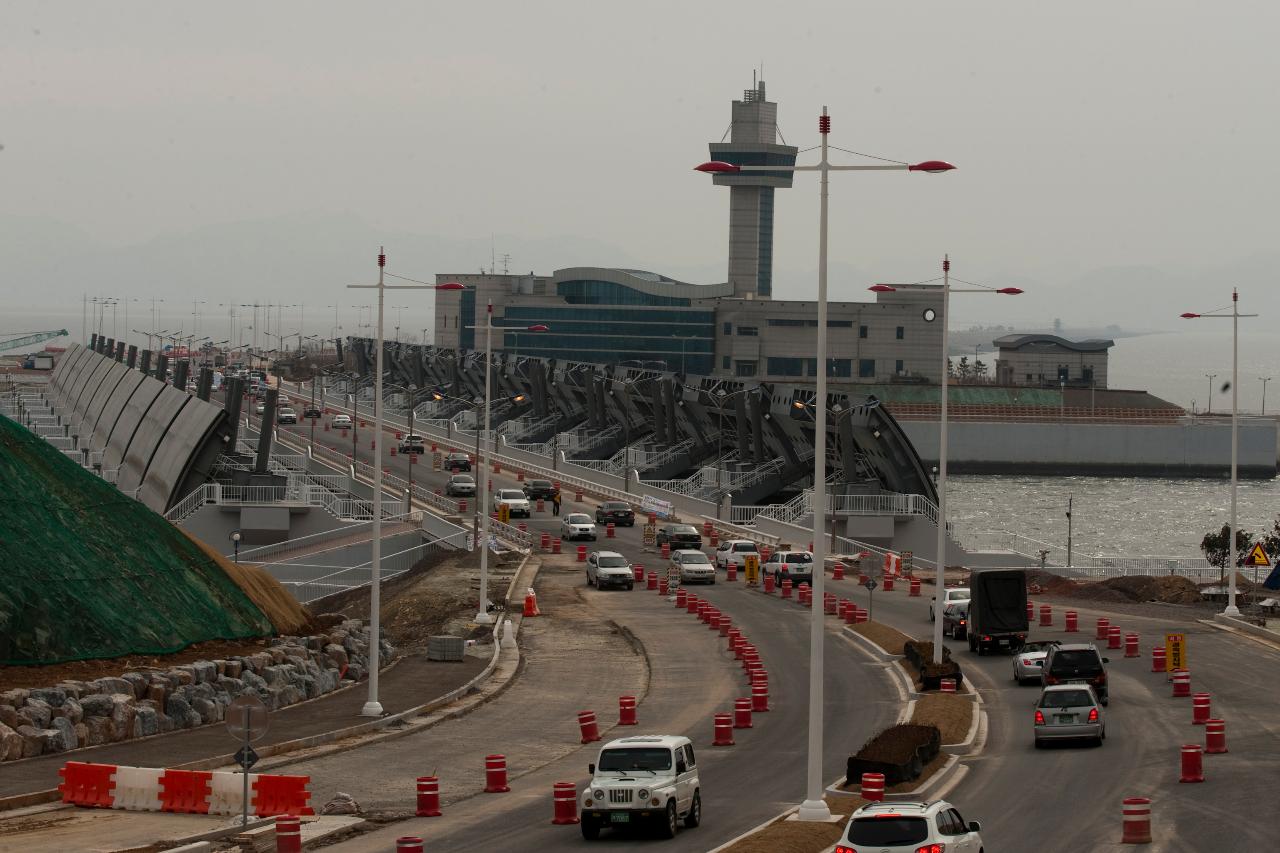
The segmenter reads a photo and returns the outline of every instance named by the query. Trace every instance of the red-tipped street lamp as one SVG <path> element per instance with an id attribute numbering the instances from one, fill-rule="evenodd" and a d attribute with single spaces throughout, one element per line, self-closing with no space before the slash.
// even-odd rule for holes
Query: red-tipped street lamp
<path id="1" fill-rule="evenodd" d="M 1225 308 L 1203 313 L 1183 312 L 1180 317 L 1186 319 L 1231 318 L 1232 324 L 1233 359 L 1231 386 L 1232 396 L 1231 445 L 1231 475 L 1228 572 L 1230 577 L 1228 603 L 1223 614 L 1230 616 L 1239 616 L 1239 610 L 1236 603 L 1237 591 L 1236 585 L 1237 555 L 1236 535 L 1237 527 L 1238 461 L 1238 318 L 1252 318 L 1260 315 L 1239 313 L 1238 290 L 1233 288 L 1231 310 L 1228 314 Z"/>
<path id="2" fill-rule="evenodd" d="M 936 318 L 941 323 L 942 365 L 940 388 L 940 430 L 939 437 L 937 541 L 935 555 L 936 566 L 933 647 L 933 663 L 942 663 L 944 622 L 940 608 L 943 600 L 942 592 L 945 587 L 947 505 L 946 500 L 947 478 L 947 454 L 949 347 L 949 297 L 952 292 L 990 294 L 1016 296 L 1025 292 L 1017 287 L 993 288 L 980 286 L 954 289 L 950 286 L 950 261 L 947 255 L 943 262 L 942 307 L 941 316 Z M 876 284 L 867 289 L 873 292 L 883 293 L 923 286 L 919 284 Z M 926 309 L 925 320 L 932 321 L 931 310 Z"/>
<path id="3" fill-rule="evenodd" d="M 789 172 L 816 171 L 820 173 L 819 261 L 817 307 L 817 353 L 819 366 L 827 364 L 828 179 L 830 171 L 897 171 L 937 173 L 953 170 L 954 166 L 943 161 L 931 160 L 916 164 L 900 163 L 885 163 L 874 165 L 832 165 L 828 159 L 828 143 L 831 121 L 825 105 L 818 122 L 821 141 L 819 163 L 809 166 L 765 165 L 761 166 L 740 165 L 721 161 L 710 161 L 695 167 L 697 171 L 710 174 L 745 172 Z M 823 798 L 824 787 L 822 773 L 823 737 L 823 647 L 825 620 L 823 609 L 815 607 L 811 616 L 807 781 L 806 798 L 799 808 L 797 816 L 800 820 L 827 821 L 832 815 Z M 826 368 L 817 371 L 814 416 L 814 478 L 815 494 L 826 478 L 827 381 Z M 812 591 L 815 601 L 822 601 L 826 552 L 822 513 L 815 508 L 813 515 L 814 565 Z"/>

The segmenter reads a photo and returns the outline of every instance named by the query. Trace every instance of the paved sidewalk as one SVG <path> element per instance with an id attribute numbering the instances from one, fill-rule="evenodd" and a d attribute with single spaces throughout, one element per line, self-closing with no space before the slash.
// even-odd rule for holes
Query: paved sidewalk
<path id="1" fill-rule="evenodd" d="M 239 746 L 229 735 L 221 723 L 140 739 L 0 764 L 0 798 L 55 789 L 60 781 L 57 770 L 70 760 L 134 766 L 172 767 L 234 753 Z M 483 670 L 488 661 L 468 655 L 463 662 L 429 662 L 424 655 L 408 656 L 382 673 L 379 696 L 388 715 L 430 702 L 460 687 Z M 369 721 L 358 714 L 367 699 L 367 684 L 363 682 L 347 689 L 271 713 L 268 736 L 254 745 L 259 747 L 324 733 Z"/>

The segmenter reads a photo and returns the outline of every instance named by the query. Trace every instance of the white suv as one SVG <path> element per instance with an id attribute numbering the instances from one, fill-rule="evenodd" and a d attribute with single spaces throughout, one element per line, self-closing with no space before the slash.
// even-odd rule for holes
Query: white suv
<path id="1" fill-rule="evenodd" d="M 695 828 L 702 821 L 700 785 L 692 742 L 686 736 L 650 735 L 623 738 L 609 742 L 602 747 L 596 764 L 588 765 L 593 780 L 582 796 L 581 828 L 584 839 L 595 840 L 604 826 L 625 827 L 638 823 L 655 823 L 663 837 L 670 838 L 675 836 L 679 819 L 683 819 L 686 828 Z"/>
<path id="2" fill-rule="evenodd" d="M 740 569 L 744 568 L 746 555 L 755 555 L 759 560 L 759 552 L 756 543 L 748 540 L 727 540 L 720 542 L 715 555 L 715 564 L 718 569 L 726 569 L 731 564 Z"/>
<path id="3" fill-rule="evenodd" d="M 509 517 L 513 518 L 520 517 L 531 518 L 531 508 L 529 500 L 521 489 L 498 489 L 495 495 L 495 506 L 506 505 L 509 510 Z"/>
<path id="4" fill-rule="evenodd" d="M 975 821 L 966 823 L 956 808 L 948 802 L 940 800 L 932 802 L 912 801 L 891 801 L 870 803 L 855 811 L 850 817 L 840 841 L 836 844 L 835 853 L 919 853 L 923 851 L 945 851 L 949 853 L 979 853 L 983 850 L 979 824 Z"/>

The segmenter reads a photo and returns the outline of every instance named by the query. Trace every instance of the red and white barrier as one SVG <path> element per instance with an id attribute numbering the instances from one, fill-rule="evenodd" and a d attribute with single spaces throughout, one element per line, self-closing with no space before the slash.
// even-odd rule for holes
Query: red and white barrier
<path id="1" fill-rule="evenodd" d="M 198 771 L 158 768 L 145 768 L 69 761 L 58 771 L 63 780 L 58 788 L 65 803 L 81 806 L 126 810 L 183 813 L 236 815 L 242 813 L 244 777 L 241 773 L 222 771 Z M 308 804 L 311 794 L 307 789 L 310 777 L 269 774 L 250 774 L 250 813 L 260 817 L 315 814 Z"/>
<path id="2" fill-rule="evenodd" d="M 868 801 L 873 802 L 883 801 L 884 797 L 884 787 L 885 783 L 884 774 L 880 773 L 862 773 L 860 792 L 863 798 Z"/>
<path id="3" fill-rule="evenodd" d="M 1145 844 L 1151 842 L 1150 799 L 1137 797 L 1124 799 L 1122 811 L 1123 821 L 1123 830 L 1122 843 L 1129 844 Z"/>

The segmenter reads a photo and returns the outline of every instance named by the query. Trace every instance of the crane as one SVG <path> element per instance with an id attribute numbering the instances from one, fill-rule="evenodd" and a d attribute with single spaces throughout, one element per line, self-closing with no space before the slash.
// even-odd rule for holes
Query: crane
<path id="1" fill-rule="evenodd" d="M 32 332 L 0 333 L 0 352 L 25 349 L 35 344 L 39 344 L 56 338 L 70 335 L 66 329 L 48 331 Z M 7 341 L 2 338 L 13 338 Z"/>

